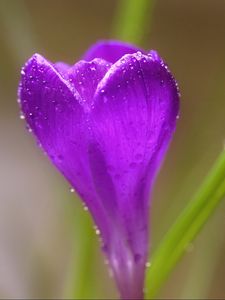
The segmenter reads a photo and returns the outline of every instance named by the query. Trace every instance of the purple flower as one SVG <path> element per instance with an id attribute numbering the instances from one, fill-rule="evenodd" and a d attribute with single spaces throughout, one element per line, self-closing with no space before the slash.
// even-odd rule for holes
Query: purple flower
<path id="1" fill-rule="evenodd" d="M 127 299 L 141 299 L 143 295 L 144 275 L 148 252 L 148 236 L 149 202 L 151 187 L 174 131 L 179 108 L 179 95 L 176 83 L 169 70 L 156 51 L 145 52 L 133 46 L 115 41 L 102 41 L 91 47 L 81 60 L 72 66 L 62 63 L 51 63 L 39 54 L 33 55 L 24 66 L 19 90 L 20 105 L 27 122 L 40 144 L 53 163 L 67 179 L 77 192 L 90 210 L 94 220 L 100 231 L 103 243 L 103 248 L 112 269 L 122 298 Z"/>

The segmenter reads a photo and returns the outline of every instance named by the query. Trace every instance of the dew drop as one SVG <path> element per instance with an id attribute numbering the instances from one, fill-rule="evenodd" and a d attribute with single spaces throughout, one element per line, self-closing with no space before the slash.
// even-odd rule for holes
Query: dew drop
<path id="1" fill-rule="evenodd" d="M 62 112 L 63 111 L 62 106 L 61 104 L 57 104 L 55 107 L 55 110 L 58 112 Z"/>
<path id="2" fill-rule="evenodd" d="M 83 207 L 84 211 L 88 211 L 88 207 L 85 205 L 83 205 Z"/>
<path id="3" fill-rule="evenodd" d="M 30 134 L 32 131 L 32 130 L 27 124 L 26 128 Z"/>
<path id="4" fill-rule="evenodd" d="M 37 142 L 38 148 L 39 146 L 42 150 L 42 144 L 39 142 Z"/>
<path id="5" fill-rule="evenodd" d="M 21 121 L 22 120 L 26 119 L 25 118 L 25 117 L 22 113 L 20 116 Z"/>
<path id="6" fill-rule="evenodd" d="M 73 193 L 75 192 L 74 188 L 70 188 L 70 192 Z"/>
<path id="7" fill-rule="evenodd" d="M 150 262 L 146 262 L 145 266 L 146 268 L 150 268 L 151 267 L 151 263 Z"/>
<path id="8" fill-rule="evenodd" d="M 98 226 L 94 226 L 94 228 L 96 235 L 100 235 L 100 230 L 96 227 Z"/>

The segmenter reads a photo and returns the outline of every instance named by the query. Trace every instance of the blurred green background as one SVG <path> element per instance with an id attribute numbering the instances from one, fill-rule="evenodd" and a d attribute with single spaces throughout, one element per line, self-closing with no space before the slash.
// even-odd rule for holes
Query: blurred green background
<path id="1" fill-rule="evenodd" d="M 17 89 L 21 66 L 34 52 L 38 52 L 53 61 L 64 61 L 73 64 L 90 45 L 99 39 L 114 38 L 113 31 L 119 1 L 109 0 L 50 0 L 44 1 L 0 0 L 0 194 L 0 298 L 61 298 L 71 294 L 91 299 L 117 298 L 117 293 L 100 250 L 99 243 L 88 214 L 74 193 L 70 193 L 70 187 L 37 147 L 33 138 L 25 129 L 25 123 L 19 119 L 19 110 L 16 100 Z M 155 186 L 151 211 L 151 252 L 155 249 L 161 239 L 195 191 L 225 143 L 225 0 L 156 0 L 152 13 L 147 19 L 142 46 L 147 49 L 156 49 L 167 62 L 178 81 L 182 95 L 181 106 L 181 115 L 176 133 L 168 154 Z M 225 299 L 225 203 L 222 203 L 195 242 L 187 247 L 187 253 L 170 277 L 160 294 L 160 298 L 220 298 Z"/>

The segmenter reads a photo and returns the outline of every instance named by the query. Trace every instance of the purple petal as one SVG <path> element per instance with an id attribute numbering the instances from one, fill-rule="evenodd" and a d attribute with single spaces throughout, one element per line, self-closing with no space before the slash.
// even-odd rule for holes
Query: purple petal
<path id="1" fill-rule="evenodd" d="M 149 191 L 156 174 L 175 128 L 179 97 L 175 81 L 165 65 L 156 53 L 152 52 L 149 56 L 138 53 L 126 55 L 113 65 L 99 84 L 95 96 L 95 102 L 92 114 L 92 126 L 95 139 L 98 145 L 98 151 L 103 155 L 116 190 L 117 206 L 117 222 L 120 233 L 112 237 L 111 247 L 109 255 L 113 255 L 112 264 L 122 293 L 127 296 L 128 290 L 124 279 L 133 276 L 130 280 L 140 287 L 143 282 L 144 266 L 147 256 Z M 93 178 L 98 170 L 93 169 Z"/>
<path id="2" fill-rule="evenodd" d="M 71 84 L 75 87 L 82 99 L 83 105 L 88 110 L 92 106 L 93 102 L 93 97 L 96 90 L 98 84 L 107 71 L 112 64 L 100 58 L 97 58 L 89 62 L 81 60 L 68 70 L 67 74 L 67 78 Z"/>
<path id="3" fill-rule="evenodd" d="M 68 68 L 67 81 L 59 74 L 54 65 L 49 62 L 39 55 L 34 55 L 27 63 L 22 72 L 22 77 L 19 92 L 19 97 L 21 100 L 21 107 L 29 126 L 36 136 L 38 141 L 51 160 L 64 175 L 84 200 L 89 208 L 97 224 L 102 230 L 102 235 L 107 236 L 108 222 L 104 207 L 102 205 L 102 201 L 98 199 L 90 172 L 89 159 L 89 148 L 90 140 L 88 128 L 88 119 L 84 109 L 88 106 L 83 96 L 90 95 L 95 91 L 98 82 L 104 75 L 108 67 L 103 68 L 103 62 L 79 63 L 70 69 Z M 73 76 L 79 68 L 84 76 L 86 81 L 86 89 L 84 93 L 79 94 L 75 87 L 80 85 Z"/>
<path id="4" fill-rule="evenodd" d="M 124 55 L 126 54 L 130 54 L 134 53 L 138 51 L 142 51 L 142 50 L 133 45 L 124 42 L 109 40 L 110 41 L 104 40 L 98 42 L 91 47 L 85 54 L 83 58 L 85 60 L 89 61 L 94 59 L 95 58 L 101 58 L 109 62 L 114 63 L 118 60 Z"/>

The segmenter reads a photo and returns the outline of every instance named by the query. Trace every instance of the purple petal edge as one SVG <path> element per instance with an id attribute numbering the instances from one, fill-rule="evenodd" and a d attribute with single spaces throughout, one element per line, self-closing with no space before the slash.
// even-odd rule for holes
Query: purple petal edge
<path id="1" fill-rule="evenodd" d="M 138 51 L 142 51 L 141 49 L 131 44 L 114 40 L 102 40 L 91 46 L 84 55 L 82 59 L 89 61 L 94 59 L 95 58 L 101 58 L 109 62 L 114 63 L 118 60 L 124 55 L 126 54 L 130 54 L 134 53 Z"/>

